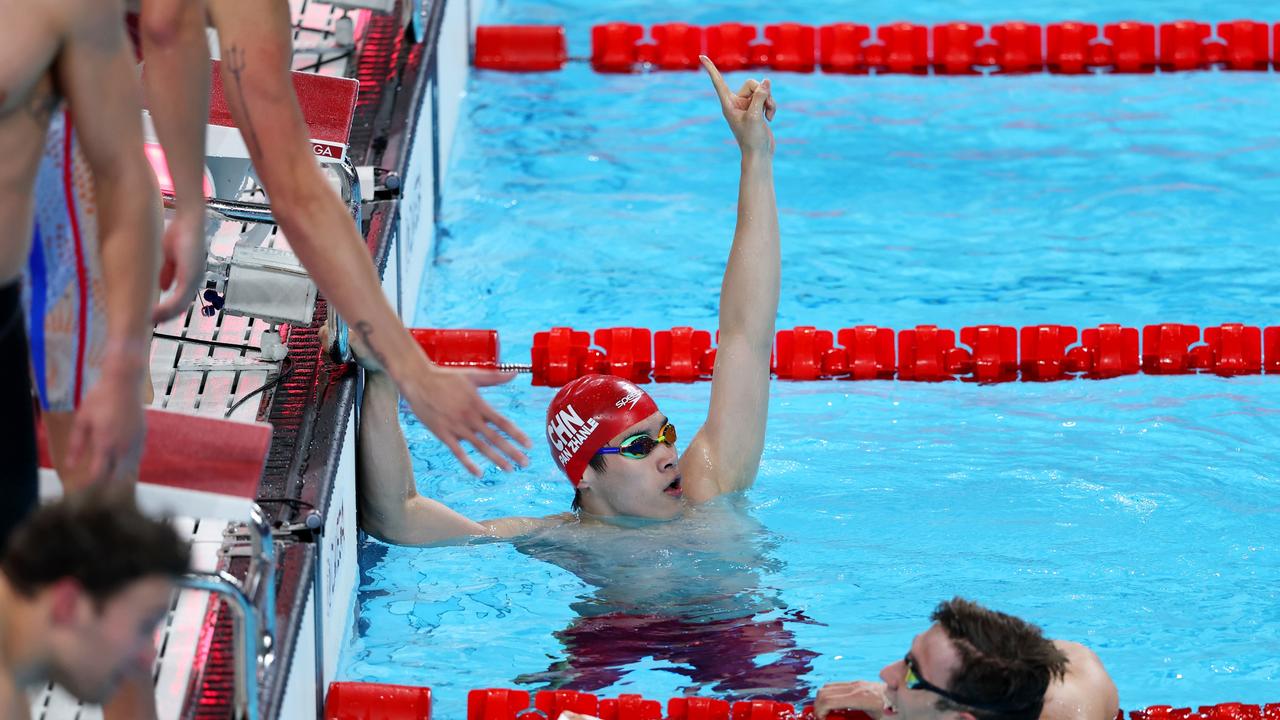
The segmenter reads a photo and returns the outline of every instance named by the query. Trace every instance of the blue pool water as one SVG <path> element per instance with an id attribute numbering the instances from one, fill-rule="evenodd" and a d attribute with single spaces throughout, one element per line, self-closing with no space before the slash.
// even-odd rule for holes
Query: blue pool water
<path id="1" fill-rule="evenodd" d="M 616 693 L 809 696 L 825 681 L 870 677 L 903 652 L 936 603 L 957 593 L 1039 622 L 1051 636 L 1084 641 L 1098 653 L 1119 685 L 1122 707 L 1280 701 L 1280 480 L 1280 378 L 1136 377 L 1115 380 L 985 386 L 883 382 L 774 383 L 767 445 L 755 488 L 682 524 L 612 534 L 605 559 L 585 548 L 570 556 L 552 542 L 423 549 L 362 544 L 358 626 L 343 655 L 342 678 L 433 686 L 439 718 L 462 718 L 467 688 L 567 686 Z M 778 326 L 1064 324 L 1164 322 L 1280 324 L 1280 279 L 1272 249 L 1280 230 L 1280 97 L 1273 74 L 1196 73 L 1164 76 L 971 78 L 772 76 L 778 101 L 776 174 L 783 242 L 783 284 Z M 738 154 L 702 74 L 600 76 L 575 63 L 559 74 L 476 74 L 470 86 L 444 197 L 444 231 L 424 283 L 418 324 L 497 328 L 508 360 L 525 362 L 533 333 L 556 325 L 714 328 L 719 283 L 734 221 Z M 573 496 L 541 443 L 542 417 L 553 391 L 520 379 L 485 396 L 538 441 L 529 470 L 470 479 L 407 411 L 402 413 L 420 491 L 476 518 L 562 512 Z M 541 1 L 492 3 L 486 22 L 563 22 L 579 55 L 592 22 L 686 20 L 1004 20 L 1015 14 L 992 3 L 926 3 L 909 15 L 897 4 L 792 3 L 752 13 L 739 3 L 703 3 L 692 13 L 652 2 Z M 1252 3 L 1085 3 L 1069 14 L 1082 19 L 1226 19 L 1251 13 Z M 709 383 L 649 387 L 686 438 L 705 416 Z M 1066 18 L 1058 2 L 1022 6 L 1017 16 L 1038 22 Z"/>

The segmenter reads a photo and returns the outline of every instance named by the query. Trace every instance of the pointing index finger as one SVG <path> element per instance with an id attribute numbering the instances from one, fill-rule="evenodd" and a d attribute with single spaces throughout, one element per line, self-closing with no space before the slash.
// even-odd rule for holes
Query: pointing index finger
<path id="1" fill-rule="evenodd" d="M 729 105 L 731 93 L 719 71 L 708 57 L 700 54 L 699 58 L 703 66 L 706 70 L 723 105 Z"/>

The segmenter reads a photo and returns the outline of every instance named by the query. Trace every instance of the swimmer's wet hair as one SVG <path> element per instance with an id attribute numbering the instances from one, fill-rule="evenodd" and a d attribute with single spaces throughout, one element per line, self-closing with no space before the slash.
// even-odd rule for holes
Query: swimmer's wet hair
<path id="1" fill-rule="evenodd" d="M 1046 692 L 1052 681 L 1065 677 L 1067 658 L 1050 640 L 1044 637 L 1040 628 L 1016 617 L 987 609 L 972 601 L 957 597 L 939 604 L 930 618 L 943 628 L 960 653 L 960 665 L 945 688 L 959 696 L 1010 709 L 1006 711 L 979 710 L 942 699 L 938 700 L 937 709 L 968 712 L 980 720 L 1037 720 L 1041 713 Z"/>
<path id="2" fill-rule="evenodd" d="M 19 594 L 29 597 L 64 578 L 74 579 L 99 606 L 133 582 L 149 576 L 175 577 L 188 571 L 191 550 L 168 522 L 152 519 L 139 511 L 132 497 L 116 489 L 97 486 L 41 507 L 13 532 L 0 564 L 0 568 L 8 582 Z"/>

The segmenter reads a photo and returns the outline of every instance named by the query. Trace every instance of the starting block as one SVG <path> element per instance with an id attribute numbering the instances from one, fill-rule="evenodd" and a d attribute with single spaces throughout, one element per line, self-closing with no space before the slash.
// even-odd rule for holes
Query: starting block
<path id="1" fill-rule="evenodd" d="M 272 437 L 272 426 L 266 423 L 246 422 L 146 408 L 147 429 L 139 471 L 138 501 L 146 510 L 176 513 L 193 517 L 246 517 L 257 493 Z M 40 468 L 52 470 L 52 461 L 43 422 L 37 422 Z"/>

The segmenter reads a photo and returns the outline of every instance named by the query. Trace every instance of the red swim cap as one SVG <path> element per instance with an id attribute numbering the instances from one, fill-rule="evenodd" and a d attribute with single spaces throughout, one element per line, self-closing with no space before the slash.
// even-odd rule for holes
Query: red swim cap
<path id="1" fill-rule="evenodd" d="M 563 386 L 550 403 L 546 416 L 546 433 L 556 464 L 577 487 L 594 453 L 627 428 L 643 420 L 659 410 L 652 398 L 635 384 L 616 376 L 594 374 L 581 377 Z"/>

